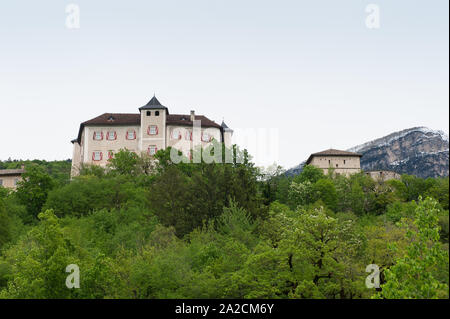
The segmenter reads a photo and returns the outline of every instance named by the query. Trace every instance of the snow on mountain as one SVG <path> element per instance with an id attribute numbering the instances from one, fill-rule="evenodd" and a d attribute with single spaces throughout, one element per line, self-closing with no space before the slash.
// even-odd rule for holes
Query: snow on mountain
<path id="1" fill-rule="evenodd" d="M 364 171 L 383 169 L 417 176 L 425 178 L 430 177 L 445 176 L 449 176 L 449 136 L 442 131 L 430 129 L 426 127 L 414 127 L 397 132 L 388 135 L 348 149 L 348 151 L 359 153 L 363 155 L 361 159 L 361 167 Z M 303 162 L 297 166 L 290 169 L 285 173 L 288 175 L 295 175 L 300 173 L 305 163 Z"/>
<path id="2" fill-rule="evenodd" d="M 407 129 L 397 132 L 392 133 L 384 137 L 376 139 L 354 147 L 348 149 L 348 151 L 355 152 L 359 153 L 369 148 L 374 147 L 382 147 L 387 146 L 391 144 L 395 141 L 400 139 L 414 132 L 418 132 L 422 133 L 427 137 L 435 137 L 439 138 L 448 143 L 449 141 L 449 136 L 444 132 L 440 130 L 433 130 L 426 127 L 415 127 L 413 128 Z"/>

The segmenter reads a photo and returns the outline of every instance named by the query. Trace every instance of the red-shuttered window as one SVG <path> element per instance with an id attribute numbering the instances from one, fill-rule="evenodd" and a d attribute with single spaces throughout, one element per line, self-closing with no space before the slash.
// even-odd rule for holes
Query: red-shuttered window
<path id="1" fill-rule="evenodd" d="M 190 131 L 186 131 L 185 135 L 185 139 L 188 140 L 192 141 L 192 132 Z"/>
<path id="2" fill-rule="evenodd" d="M 136 138 L 136 133 L 133 129 L 132 131 L 127 131 L 126 138 L 128 140 L 135 140 Z"/>
<path id="3" fill-rule="evenodd" d="M 95 131 L 93 134 L 93 140 L 103 140 L 103 132 L 101 131 Z"/>
<path id="4" fill-rule="evenodd" d="M 172 130 L 171 134 L 171 138 L 174 139 L 181 139 L 182 137 L 181 130 L 178 128 L 176 128 Z"/>
<path id="5" fill-rule="evenodd" d="M 101 151 L 94 151 L 92 154 L 92 160 L 95 161 L 101 161 L 103 159 L 103 155 Z"/>
<path id="6" fill-rule="evenodd" d="M 106 137 L 107 140 L 112 141 L 117 139 L 117 133 L 114 131 L 108 131 Z"/>
<path id="7" fill-rule="evenodd" d="M 150 145 L 148 148 L 148 154 L 153 156 L 154 155 L 155 155 L 157 151 L 157 147 L 154 145 Z"/>
<path id="8" fill-rule="evenodd" d="M 108 150 L 108 160 L 112 159 L 114 157 L 114 153 L 111 149 L 109 152 Z"/>
<path id="9" fill-rule="evenodd" d="M 148 135 L 157 135 L 158 133 L 158 127 L 155 125 L 151 125 L 149 126 L 147 131 Z"/>
<path id="10" fill-rule="evenodd" d="M 210 142 L 212 140 L 212 136 L 208 133 L 206 132 L 202 132 L 201 139 L 204 142 Z"/>

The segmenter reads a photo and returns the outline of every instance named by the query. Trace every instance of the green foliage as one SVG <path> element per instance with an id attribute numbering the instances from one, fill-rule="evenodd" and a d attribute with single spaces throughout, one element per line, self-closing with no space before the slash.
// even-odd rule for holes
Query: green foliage
<path id="1" fill-rule="evenodd" d="M 61 216 L 69 215 L 74 216 L 80 216 L 88 214 L 93 211 L 105 208 L 110 209 L 134 206 L 143 207 L 148 207 L 147 191 L 143 188 L 137 187 L 134 180 L 126 176 L 121 176 L 106 178 L 100 178 L 90 175 L 86 175 L 74 179 L 71 183 L 60 188 L 55 189 L 49 193 L 48 198 L 45 204 L 45 209 L 53 209 L 56 215 Z"/>
<path id="2" fill-rule="evenodd" d="M 149 195 L 151 207 L 164 226 L 175 226 L 177 235 L 181 237 L 187 234 L 207 221 L 216 218 L 223 212 L 223 208 L 228 206 L 230 198 L 243 208 L 254 218 L 264 214 L 257 184 L 258 171 L 248 160 L 244 152 L 243 163 L 228 164 L 204 163 L 191 164 L 181 163 L 176 165 L 164 162 L 161 167 L 158 163 L 157 169 L 158 173 L 150 187 Z M 159 156 L 164 157 L 164 152 L 160 151 Z"/>
<path id="3" fill-rule="evenodd" d="M 336 211 L 337 207 L 337 195 L 336 190 L 334 184 L 331 180 L 327 179 L 319 179 L 313 186 L 313 192 L 315 193 L 315 197 L 318 199 L 322 200 L 326 206 L 330 209 L 334 211 Z"/>
<path id="4" fill-rule="evenodd" d="M 65 240 L 58 220 L 51 210 L 39 214 L 41 224 L 29 232 L 26 237 L 20 240 L 17 247 L 11 248 L 5 252 L 4 259 L 10 266 L 9 280 L 6 289 L 0 291 L 0 298 L 66 298 L 71 296 L 71 291 L 65 285 L 65 267 L 70 264 L 75 263 L 79 263 L 77 248 L 69 242 Z"/>
<path id="5" fill-rule="evenodd" d="M 121 150 L 115 154 L 114 153 L 114 157 L 109 160 L 108 166 L 118 174 L 123 175 L 128 175 L 135 176 L 140 173 L 137 169 L 137 165 L 139 157 L 136 153 L 124 150 Z"/>
<path id="6" fill-rule="evenodd" d="M 252 246 L 252 240 L 253 238 L 252 233 L 254 230 L 256 225 L 253 222 L 250 214 L 245 211 L 245 209 L 238 207 L 237 204 L 231 201 L 230 203 L 230 207 L 224 207 L 223 212 L 216 220 L 217 229 L 219 233 L 234 239 L 248 246 Z"/>
<path id="7" fill-rule="evenodd" d="M 70 176 L 71 164 L 71 160 L 56 161 L 34 160 L 29 161 L 15 160 L 9 160 L 7 161 L 0 161 L 0 169 L 20 169 L 23 165 L 26 169 L 30 166 L 39 166 L 54 180 L 57 185 L 63 185 L 69 182 Z"/>
<path id="8" fill-rule="evenodd" d="M 406 201 L 418 200 L 418 198 L 428 192 L 435 184 L 435 179 L 430 178 L 424 179 L 415 176 L 409 175 L 402 175 L 401 180 L 406 187 Z"/>
<path id="9" fill-rule="evenodd" d="M 5 205 L 4 205 L 2 196 L 0 194 L 0 250 L 4 244 L 8 242 L 11 238 L 10 219 L 5 209 Z M 2 191 L 0 188 L 0 192 Z"/>
<path id="10" fill-rule="evenodd" d="M 307 181 L 297 183 L 293 180 L 290 186 L 289 193 L 289 202 L 293 208 L 300 206 L 304 206 L 309 204 L 313 202 L 316 198 L 313 187 L 313 185 L 310 181 L 306 180 Z"/>
<path id="11" fill-rule="evenodd" d="M 80 176 L 68 181 L 55 177 L 59 164 L 31 163 L 29 173 L 18 193 L 0 187 L 0 298 L 369 298 L 373 296 L 387 298 L 448 298 L 448 178 L 427 179 L 405 176 L 400 180 L 378 182 L 363 174 L 355 174 L 348 177 L 331 174 L 324 176 L 321 170 L 307 165 L 302 174 L 293 178 L 284 176 L 281 167 L 275 166 L 265 171 L 255 168 L 247 152 L 234 147 L 230 150 L 235 156 L 233 162 L 225 164 L 183 162 L 176 164 L 171 161 L 170 148 L 158 151 L 155 157 L 140 155 L 124 150 L 120 151 L 106 168 L 93 165 L 82 167 Z M 382 291 L 365 288 L 367 264 L 376 264 L 380 267 Z M 66 268 L 70 264 L 77 264 L 81 272 L 81 289 L 69 289 L 65 286 Z M 217 152 L 222 145 L 216 143 L 209 151 Z M 415 202 L 420 196 L 429 196 L 433 199 Z M 21 165 L 11 160 L 8 165 Z"/>
<path id="12" fill-rule="evenodd" d="M 412 224 L 404 219 L 402 225 L 406 230 L 406 236 L 410 241 L 405 256 L 396 261 L 395 265 L 385 271 L 386 282 L 382 287 L 382 291 L 376 296 L 384 298 L 424 298 L 428 299 L 433 298 L 449 298 L 448 275 L 445 282 L 437 279 L 437 272 L 447 268 L 448 273 L 448 260 L 449 262 L 448 250 L 444 250 L 439 240 L 440 236 L 438 223 L 439 219 L 439 209 L 436 201 L 430 198 L 423 200 L 419 197 L 419 204 L 415 211 L 415 218 Z"/>
<path id="13" fill-rule="evenodd" d="M 47 199 L 47 196 L 51 189 L 55 186 L 55 182 L 45 170 L 42 166 L 33 165 L 27 167 L 25 173 L 22 174 L 22 180 L 18 182 L 17 193 L 17 197 L 22 205 L 26 207 L 29 214 L 33 217 L 37 217 L 42 207 Z"/>
<path id="14" fill-rule="evenodd" d="M 438 178 L 431 181 L 434 181 L 433 186 L 430 187 L 425 194 L 427 196 L 431 197 L 435 199 L 439 202 L 441 206 L 444 210 L 448 210 L 449 208 L 449 179 L 448 177 L 446 178 Z"/>
<path id="15" fill-rule="evenodd" d="M 305 165 L 302 170 L 302 172 L 298 175 L 294 177 L 293 181 L 297 183 L 302 183 L 308 181 L 313 184 L 317 182 L 319 180 L 324 178 L 323 170 L 312 165 Z"/>
<path id="16" fill-rule="evenodd" d="M 395 222 L 399 222 L 402 218 L 413 218 L 417 207 L 415 201 L 408 202 L 406 203 L 397 201 L 387 206 L 386 216 L 389 220 L 395 223 Z"/>

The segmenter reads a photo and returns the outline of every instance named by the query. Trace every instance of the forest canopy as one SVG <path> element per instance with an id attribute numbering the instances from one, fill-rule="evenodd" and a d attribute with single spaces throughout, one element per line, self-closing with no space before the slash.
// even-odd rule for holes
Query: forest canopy
<path id="1" fill-rule="evenodd" d="M 400 180 L 376 181 L 362 173 L 349 176 L 324 175 L 320 169 L 306 165 L 300 175 L 287 177 L 281 168 L 265 171 L 255 167 L 246 151 L 235 150 L 242 160 L 224 164 L 210 163 L 171 163 L 170 148 L 156 153 L 157 161 L 122 149 L 106 167 L 84 166 L 77 177 L 70 179 L 70 161 L 12 161 L 0 162 L 0 168 L 17 168 L 25 163 L 26 171 L 15 192 L 0 187 L 0 298 L 346 298 L 448 298 L 449 262 L 448 256 L 449 218 L 449 177 L 424 179 L 404 174 Z M 66 285 L 66 266 L 76 264 L 80 270 L 80 289 L 69 289 Z M 380 271 L 380 288 L 367 288 L 367 265 L 376 265 Z"/>

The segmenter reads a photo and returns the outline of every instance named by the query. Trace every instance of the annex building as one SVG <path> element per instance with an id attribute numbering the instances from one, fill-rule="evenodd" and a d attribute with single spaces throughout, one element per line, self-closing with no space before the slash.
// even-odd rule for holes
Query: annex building
<path id="1" fill-rule="evenodd" d="M 312 165 L 322 169 L 324 174 L 328 174 L 329 169 L 333 169 L 334 173 L 339 175 L 340 174 L 347 176 L 352 174 L 361 172 L 360 159 L 362 156 L 361 154 L 345 151 L 333 149 L 329 149 L 324 151 L 311 154 L 305 163 L 308 165 Z"/>

